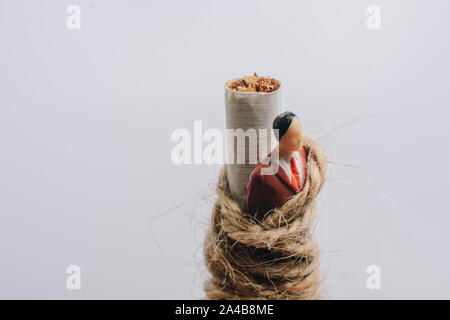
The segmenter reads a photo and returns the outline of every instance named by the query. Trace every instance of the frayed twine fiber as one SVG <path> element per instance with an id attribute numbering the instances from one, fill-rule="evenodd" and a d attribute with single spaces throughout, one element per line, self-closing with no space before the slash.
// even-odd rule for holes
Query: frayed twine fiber
<path id="1" fill-rule="evenodd" d="M 325 181 L 326 173 L 326 161 L 320 148 L 314 140 L 304 136 L 304 146 L 308 153 L 307 160 L 308 175 L 303 190 L 279 208 L 272 211 L 261 221 L 257 221 L 242 211 L 230 195 L 226 165 L 222 168 L 217 187 L 218 199 L 214 207 L 211 224 L 205 242 L 205 260 L 212 277 L 205 282 L 204 289 L 209 299 L 321 299 L 322 295 L 319 287 L 321 280 L 319 268 L 319 258 L 320 254 L 318 246 L 312 238 L 311 231 L 316 212 L 315 199 Z"/>

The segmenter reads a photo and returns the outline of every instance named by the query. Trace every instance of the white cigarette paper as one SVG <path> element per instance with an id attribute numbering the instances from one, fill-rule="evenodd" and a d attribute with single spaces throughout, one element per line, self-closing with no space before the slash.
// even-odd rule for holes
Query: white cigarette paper
<path id="1" fill-rule="evenodd" d="M 272 132 L 272 124 L 275 117 L 281 113 L 281 88 L 269 93 L 263 92 L 242 92 L 231 90 L 226 83 L 225 89 L 226 124 L 227 132 L 227 171 L 230 190 L 232 198 L 236 201 L 242 210 L 245 210 L 245 202 L 247 191 L 247 186 L 251 172 L 262 159 L 275 147 L 275 143 Z M 244 142 L 245 148 L 238 147 L 238 139 L 228 135 L 232 132 L 236 134 L 238 129 L 242 129 L 246 135 Z M 250 143 L 251 137 L 253 137 L 254 129 L 256 132 L 257 143 Z M 238 163 L 239 159 L 245 159 L 245 163 Z M 259 134 L 263 132 L 267 132 L 265 140 L 263 135 Z"/>

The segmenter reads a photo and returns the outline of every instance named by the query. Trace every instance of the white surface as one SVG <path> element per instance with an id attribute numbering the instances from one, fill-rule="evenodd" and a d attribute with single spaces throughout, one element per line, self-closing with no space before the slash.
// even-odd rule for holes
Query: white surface
<path id="1" fill-rule="evenodd" d="M 376 190 L 367 171 L 329 164 L 329 179 L 320 195 L 317 236 L 321 243 L 326 284 L 330 298 L 450 298 L 449 209 L 449 103 L 450 45 L 448 40 L 450 3 L 446 1 L 376 1 L 382 12 L 381 30 L 368 30 L 366 24 L 368 1 L 108 1 L 76 1 L 82 10 L 82 30 L 69 32 L 66 27 L 66 7 L 75 1 L 0 1 L 0 298 L 202 298 L 202 252 L 203 228 L 208 221 L 213 202 L 198 198 L 211 193 L 221 166 L 175 166 L 170 162 L 171 132 L 180 127 L 192 130 L 194 120 L 202 120 L 205 128 L 225 128 L 223 81 L 254 72 L 274 76 L 283 82 L 282 105 L 300 115 L 307 134 L 315 138 L 356 118 L 372 115 L 320 139 L 330 160 L 368 167 L 379 187 L 396 201 L 392 204 Z M 66 267 L 74 263 L 82 267 L 82 290 L 73 292 L 66 288 Z M 382 267 L 382 290 L 374 291 L 366 289 L 366 267 L 373 264 Z M 156 216 L 179 204 L 163 216 Z"/>

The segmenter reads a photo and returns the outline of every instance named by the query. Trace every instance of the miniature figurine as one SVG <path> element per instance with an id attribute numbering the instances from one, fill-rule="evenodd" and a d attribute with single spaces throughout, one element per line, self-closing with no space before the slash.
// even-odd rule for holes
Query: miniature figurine
<path id="1" fill-rule="evenodd" d="M 307 175 L 307 168 L 306 164 L 307 154 L 302 142 L 302 126 L 298 117 L 293 112 L 284 112 L 277 116 L 273 122 L 273 129 L 279 133 L 275 135 L 278 140 L 278 146 L 262 161 L 258 164 L 252 172 L 247 186 L 246 211 L 254 216 L 258 219 L 262 219 L 271 210 L 280 207 L 293 196 L 300 192 L 303 188 Z M 274 174 L 265 174 L 261 171 L 268 167 L 276 167 Z"/>

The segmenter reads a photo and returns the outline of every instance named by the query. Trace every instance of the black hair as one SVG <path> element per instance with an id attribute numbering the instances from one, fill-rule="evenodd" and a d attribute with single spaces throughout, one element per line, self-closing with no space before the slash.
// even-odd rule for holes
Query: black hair
<path id="1" fill-rule="evenodd" d="M 278 130 L 278 135 L 279 136 L 275 135 L 278 141 L 281 140 L 282 136 L 286 133 L 293 120 L 293 119 L 297 117 L 293 112 L 292 112 L 287 111 L 282 113 L 275 118 L 273 122 L 273 128 L 274 130 Z"/>

